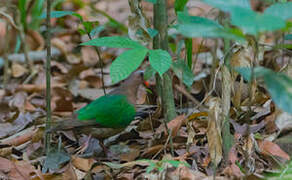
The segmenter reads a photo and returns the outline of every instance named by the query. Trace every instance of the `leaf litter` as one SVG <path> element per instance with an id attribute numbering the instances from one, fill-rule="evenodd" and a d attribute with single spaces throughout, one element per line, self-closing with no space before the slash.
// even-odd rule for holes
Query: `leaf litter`
<path id="1" fill-rule="evenodd" d="M 22 62 L 13 62 L 9 69 L 10 73 L 9 81 L 5 88 L 1 85 L 0 92 L 0 176 L 4 179 L 80 179 L 84 178 L 123 179 L 196 179 L 227 179 L 242 178 L 246 176 L 253 175 L 260 178 L 265 171 L 274 169 L 282 165 L 290 159 L 291 154 L 290 141 L 283 141 L 290 138 L 291 124 L 291 116 L 275 107 L 273 102 L 265 103 L 270 99 L 265 91 L 261 90 L 262 85 L 259 81 L 260 88 L 254 87 L 255 100 L 251 107 L 254 112 L 252 120 L 246 122 L 244 115 L 248 112 L 247 101 L 248 84 L 242 80 L 237 80 L 237 73 L 231 74 L 232 85 L 230 119 L 232 136 L 234 143 L 229 152 L 227 162 L 223 162 L 221 130 L 222 122 L 220 102 L 222 93 L 220 85 L 222 80 L 217 77 L 214 92 L 210 93 L 206 85 L 213 84 L 210 74 L 210 66 L 211 56 L 206 56 L 206 52 L 211 51 L 215 43 L 209 39 L 206 43 L 200 38 L 193 38 L 193 52 L 199 53 L 193 72 L 199 76 L 198 72 L 204 72 L 203 76 L 195 81 L 189 90 L 196 100 L 209 102 L 209 110 L 205 112 L 193 112 L 194 106 L 178 92 L 175 100 L 182 113 L 167 124 L 168 130 L 162 120 L 160 106 L 156 99 L 155 81 L 152 85 L 152 93 L 146 93 L 144 88 L 139 89 L 139 99 L 136 104 L 153 104 L 158 106 L 152 115 L 133 122 L 130 127 L 116 136 L 109 139 L 106 144 L 109 149 L 109 157 L 104 156 L 98 140 L 90 140 L 89 145 L 82 154 L 78 154 L 87 138 L 84 134 L 75 134 L 71 131 L 58 132 L 53 135 L 52 144 L 57 151 L 51 154 L 51 160 L 44 164 L 43 152 L 44 148 L 45 100 L 45 78 L 43 57 L 34 61 L 34 66 L 38 72 L 28 83 L 23 83 L 30 73 L 27 66 Z M 97 55 L 93 48 L 85 47 L 78 47 L 78 43 L 88 41 L 86 36 L 78 34 L 78 19 L 67 15 L 62 22 L 52 18 L 52 25 L 57 28 L 52 43 L 59 52 L 52 62 L 52 100 L 53 120 L 60 119 L 66 119 L 75 110 L 80 108 L 91 101 L 103 95 L 101 88 L 101 75 Z M 122 30 L 113 26 L 106 16 L 93 10 L 87 3 L 92 3 L 95 8 L 106 12 L 120 23 L 124 24 L 131 23 L 130 27 L 135 29 L 133 22 L 126 22 L 130 13 L 127 0 L 91 2 L 87 0 L 78 4 L 79 1 L 66 1 L 60 6 L 64 10 L 70 10 L 78 12 L 86 19 L 98 19 L 105 28 L 99 34 L 105 36 L 124 35 Z M 122 50 L 102 48 L 102 56 L 105 75 L 105 83 L 108 92 L 115 87 L 109 77 L 109 66 L 113 59 L 120 54 Z M 232 67 L 243 66 L 250 66 L 252 53 L 248 47 L 240 47 L 231 58 Z M 37 31 L 29 31 L 27 42 L 31 50 L 44 50 L 44 37 Z M 210 7 L 190 0 L 190 13 L 203 15 L 209 11 Z M 15 31 L 7 32 L 6 25 L 1 22 L 0 31 L 3 38 L 9 34 L 12 38 L 10 43 L 15 45 Z M 268 63 L 273 50 L 261 50 L 263 63 Z M 152 6 L 143 1 L 146 16 L 151 17 Z M 281 63 L 275 63 L 273 68 L 277 70 L 281 69 Z M 2 56 L 6 46 L 0 45 L 0 55 Z M 178 79 L 177 86 L 183 86 Z M 173 1 L 169 0 L 168 4 L 173 5 Z M 43 171 L 46 167 L 50 172 Z M 170 155 L 173 148 L 174 154 Z M 197 6 L 201 9 L 199 13 Z"/>

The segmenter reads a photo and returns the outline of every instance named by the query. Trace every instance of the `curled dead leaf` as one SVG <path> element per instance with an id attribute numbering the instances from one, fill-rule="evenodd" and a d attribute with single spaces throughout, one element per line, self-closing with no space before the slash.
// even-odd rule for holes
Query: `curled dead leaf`
<path id="1" fill-rule="evenodd" d="M 213 98 L 209 100 L 210 107 L 209 105 L 208 122 L 209 120 L 207 131 L 208 146 L 209 148 L 210 157 L 212 161 L 215 165 L 216 166 L 219 164 L 222 159 L 223 152 L 222 151 L 222 144 L 221 129 L 221 125 L 222 117 L 220 112 L 222 112 L 221 108 L 220 107 L 220 102 L 219 98 Z"/>

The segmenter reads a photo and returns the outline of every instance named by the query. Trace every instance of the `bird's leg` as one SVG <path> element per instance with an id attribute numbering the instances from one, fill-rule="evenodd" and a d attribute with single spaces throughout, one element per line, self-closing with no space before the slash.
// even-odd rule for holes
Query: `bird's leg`
<path id="1" fill-rule="evenodd" d="M 85 143 L 80 146 L 77 150 L 78 150 L 77 153 L 78 154 L 83 154 L 85 150 L 86 150 L 89 145 L 90 140 L 91 138 L 91 134 L 90 134 L 87 139 Z"/>
<path id="2" fill-rule="evenodd" d="M 107 158 L 108 156 L 109 151 L 108 150 L 104 144 L 103 140 L 99 140 L 99 144 L 103 150 L 104 153 Z"/>

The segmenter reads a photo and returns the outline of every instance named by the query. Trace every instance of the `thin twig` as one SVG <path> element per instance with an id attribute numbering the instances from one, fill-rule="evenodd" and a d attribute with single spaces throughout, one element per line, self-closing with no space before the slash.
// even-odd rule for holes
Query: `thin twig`
<path id="1" fill-rule="evenodd" d="M 199 107 L 200 109 L 200 110 L 204 111 L 208 110 L 207 109 L 204 105 L 200 104 L 200 102 L 196 99 L 188 92 L 187 91 L 185 88 L 176 84 L 175 86 L 174 84 L 175 89 L 182 93 L 184 95 L 189 99 L 195 104 L 198 106 L 201 106 Z"/>
<path id="2" fill-rule="evenodd" d="M 100 52 L 98 47 L 94 46 L 94 48 L 97 54 L 99 59 L 99 63 L 101 71 L 101 77 L 102 75 L 101 79 L 103 91 L 104 95 L 106 95 L 105 85 L 104 80 L 103 63 Z M 92 38 L 89 32 L 87 34 L 90 40 L 92 40 Z"/>

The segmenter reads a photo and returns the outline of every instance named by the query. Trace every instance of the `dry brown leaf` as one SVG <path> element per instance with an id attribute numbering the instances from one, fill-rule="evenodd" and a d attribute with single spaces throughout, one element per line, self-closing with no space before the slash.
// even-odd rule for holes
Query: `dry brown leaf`
<path id="1" fill-rule="evenodd" d="M 209 120 L 207 131 L 208 146 L 209 148 L 210 157 L 215 165 L 216 166 L 219 164 L 222 158 L 222 146 L 221 129 L 221 125 L 222 117 L 220 112 L 222 112 L 222 110 L 220 108 L 220 102 L 219 98 L 212 98 L 209 103 L 210 105 L 209 109 L 210 109 L 209 113 L 208 114 L 208 122 Z"/>
<path id="2" fill-rule="evenodd" d="M 51 67 L 54 68 L 56 67 L 61 73 L 65 74 L 69 72 L 69 71 L 63 64 L 56 61 L 52 61 L 51 63 Z"/>
<path id="3" fill-rule="evenodd" d="M 6 144 L 14 146 L 17 146 L 25 143 L 26 142 L 30 141 L 34 136 L 36 133 L 38 129 L 30 128 L 26 129 L 25 131 L 21 132 L 18 133 L 13 136 L 10 136 L 9 138 L 2 140 L 1 139 L 1 144 Z"/>
<path id="4" fill-rule="evenodd" d="M 292 120 L 292 115 L 286 112 L 283 112 L 279 110 L 277 110 L 276 115 L 275 123 L 277 127 L 280 131 L 281 132 L 285 130 L 290 130 L 292 129 L 292 125 L 291 118 Z"/>
<path id="5" fill-rule="evenodd" d="M 41 174 L 42 177 L 40 178 L 39 176 L 31 178 L 30 180 L 63 180 L 63 175 L 61 174 L 51 174 L 47 173 L 49 174 Z"/>
<path id="6" fill-rule="evenodd" d="M 124 161 L 129 162 L 135 160 L 140 154 L 140 150 L 135 148 L 131 148 L 129 152 L 121 154 L 120 157 L 121 160 Z"/>
<path id="7" fill-rule="evenodd" d="M 280 157 L 287 160 L 290 160 L 290 156 L 285 152 L 276 144 L 270 141 L 263 140 L 262 142 L 262 140 L 258 140 L 258 142 L 259 148 L 262 154 L 267 155 L 271 155 Z"/>
<path id="8" fill-rule="evenodd" d="M 142 156 L 150 156 L 155 154 L 160 151 L 160 150 L 164 148 L 164 146 L 160 144 L 161 145 L 156 145 L 148 148 L 144 151 L 146 152 L 143 152 Z"/>
<path id="9" fill-rule="evenodd" d="M 33 121 L 33 118 L 31 114 L 27 112 L 28 113 L 21 113 L 23 112 L 19 113 L 17 117 L 13 122 L 14 123 L 0 123 L 0 138 L 2 138 L 10 135 L 10 137 L 23 129 L 30 123 Z"/>
<path id="10" fill-rule="evenodd" d="M 13 62 L 12 65 L 11 69 L 12 71 L 12 75 L 14 78 L 18 78 L 22 76 L 28 72 L 28 70 L 22 65 L 21 65 L 18 63 Z"/>
<path id="11" fill-rule="evenodd" d="M 206 178 L 206 176 L 205 174 L 198 171 L 196 171 L 192 170 L 185 166 L 180 166 L 173 171 L 168 171 L 166 176 L 167 178 L 165 179 L 174 180 L 180 179 L 187 180 L 200 180 Z"/>
<path id="12" fill-rule="evenodd" d="M 11 147 L 1 148 L 0 151 L 0 157 L 9 157 L 12 153 L 13 147 L 9 146 Z"/>
<path id="13" fill-rule="evenodd" d="M 62 39 L 58 38 L 52 38 L 51 42 L 53 46 L 59 49 L 63 56 L 64 55 L 66 58 L 67 56 L 67 51 L 66 44 Z"/>
<path id="14" fill-rule="evenodd" d="M 75 172 L 71 163 L 70 162 L 67 166 L 66 170 L 65 170 L 63 174 L 62 172 L 63 180 L 77 180 L 77 176 L 76 176 Z"/>
<path id="15" fill-rule="evenodd" d="M 15 93 L 13 97 L 9 102 L 9 106 L 12 107 L 16 107 L 21 111 L 23 112 L 25 108 L 24 105 L 25 107 L 25 103 L 27 99 L 27 93 L 26 93 L 22 91 Z"/>
<path id="16" fill-rule="evenodd" d="M 0 157 L 0 171 L 5 172 L 7 173 L 10 180 L 24 180 L 31 179 L 32 175 L 35 175 L 36 170 L 35 169 L 32 165 L 24 161 L 14 161 L 14 162 L 4 158 Z"/>
<path id="17" fill-rule="evenodd" d="M 172 135 L 174 138 L 177 134 L 179 130 L 185 119 L 185 115 L 182 115 L 178 116 L 174 119 L 167 123 L 167 126 L 170 131 L 171 129 Z M 157 132 L 160 133 L 164 131 L 165 134 L 168 134 L 166 129 L 165 128 L 164 124 L 161 124 L 160 127 L 159 127 Z"/>
<path id="18" fill-rule="evenodd" d="M 123 173 L 118 175 L 117 180 L 130 180 L 134 179 L 134 173 Z"/>
<path id="19" fill-rule="evenodd" d="M 75 156 L 72 157 L 72 161 L 71 161 L 73 166 L 76 167 L 76 168 L 81 170 L 87 172 L 91 169 L 93 165 L 96 161 L 93 159 L 92 158 L 88 159 L 82 158 Z"/>
<path id="20" fill-rule="evenodd" d="M 45 41 L 42 35 L 37 31 L 29 29 L 27 32 L 26 41 L 28 41 L 30 49 L 35 50 L 43 50 L 45 46 Z"/>

